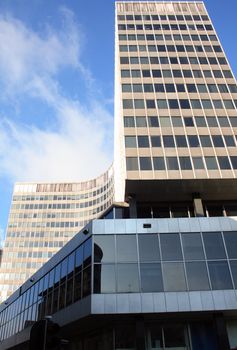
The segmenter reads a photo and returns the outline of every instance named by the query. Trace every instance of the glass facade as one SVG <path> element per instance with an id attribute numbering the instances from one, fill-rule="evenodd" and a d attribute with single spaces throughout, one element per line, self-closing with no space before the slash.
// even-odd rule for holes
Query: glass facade
<path id="1" fill-rule="evenodd" d="M 218 290 L 226 290 L 237 289 L 237 257 L 233 248 L 237 243 L 237 231 L 225 231 L 224 232 L 168 233 L 139 234 L 95 234 L 75 249 L 57 265 L 23 293 L 13 302 L 5 307 L 1 314 L 1 339 L 7 338 L 47 315 L 51 315 L 64 308 L 92 294 L 111 293 L 146 293 Z"/>

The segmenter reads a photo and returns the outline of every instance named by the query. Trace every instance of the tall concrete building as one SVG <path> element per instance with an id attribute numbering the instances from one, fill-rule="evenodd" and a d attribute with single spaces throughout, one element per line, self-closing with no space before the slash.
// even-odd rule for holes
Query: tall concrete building
<path id="1" fill-rule="evenodd" d="M 97 220 L 93 220 L 0 306 L 2 349 L 25 349 L 32 338 L 31 326 L 51 315 L 54 322 L 60 326 L 57 337 L 70 340 L 70 349 L 143 350 L 167 349 L 192 350 L 220 350 L 237 348 L 237 147 L 237 88 L 235 79 L 203 2 L 196 1 L 184 2 L 120 2 L 116 2 L 115 40 L 115 149 L 114 166 L 115 200 L 122 204 L 111 207 Z M 43 325 L 47 331 L 47 320 Z"/>
<path id="2" fill-rule="evenodd" d="M 9 296 L 27 279 L 61 248 L 81 229 L 91 220 L 98 217 L 113 204 L 114 196 L 113 169 L 111 168 L 97 178 L 88 181 L 75 183 L 17 183 L 14 188 L 11 207 L 9 215 L 7 232 L 0 272 L 0 301 L 4 301 Z"/>

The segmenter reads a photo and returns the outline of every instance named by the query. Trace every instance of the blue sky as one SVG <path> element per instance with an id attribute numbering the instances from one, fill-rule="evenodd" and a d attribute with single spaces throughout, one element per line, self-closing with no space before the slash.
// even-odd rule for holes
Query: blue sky
<path id="1" fill-rule="evenodd" d="M 90 1 L 66 0 L 20 0 L 8 1 L 0 0 L 0 162 L 0 231 L 4 237 L 14 181 L 78 181 L 98 175 L 113 161 L 113 110 L 114 56 L 114 0 Z M 237 0 L 204 0 L 213 21 L 235 75 L 237 74 L 237 47 L 236 43 L 237 31 L 236 18 Z"/>

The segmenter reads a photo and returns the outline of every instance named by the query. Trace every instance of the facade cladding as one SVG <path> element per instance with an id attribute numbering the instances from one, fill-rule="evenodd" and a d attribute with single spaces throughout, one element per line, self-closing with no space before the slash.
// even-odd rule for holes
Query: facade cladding
<path id="1" fill-rule="evenodd" d="M 92 221 L 86 226 L 0 306 L 2 349 L 27 349 L 29 342 L 32 349 L 38 347 L 33 338 L 32 325 L 40 325 L 40 321 L 51 315 L 53 321 L 59 325 L 56 336 L 49 331 L 43 346 L 48 349 L 59 348 L 60 339 L 68 339 L 68 349 L 143 350 L 161 349 L 186 350 L 220 350 L 237 348 L 237 184 L 236 176 L 237 162 L 236 136 L 237 132 L 237 85 L 210 19 L 202 2 L 129 2 L 116 2 L 115 41 L 115 154 L 114 158 L 115 204 L 96 220 Z M 61 216 L 47 219 L 48 224 L 54 233 L 65 219 L 66 207 L 61 207 Z M 9 232 L 16 232 L 18 216 L 9 221 Z M 20 193 L 20 209 L 29 210 L 24 207 L 24 193 Z M 51 197 L 51 205 L 57 205 Z M 47 333 L 46 320 L 43 329 Z"/>
<path id="2" fill-rule="evenodd" d="M 78 183 L 17 183 L 14 189 L 11 208 L 9 216 L 7 234 L 2 261 L 0 273 L 0 301 L 4 300 L 38 269 L 64 245 L 83 227 L 91 220 L 98 217 L 102 213 L 113 203 L 114 190 L 113 177 L 113 170 L 111 167 L 107 172 L 95 179 L 89 181 Z"/>

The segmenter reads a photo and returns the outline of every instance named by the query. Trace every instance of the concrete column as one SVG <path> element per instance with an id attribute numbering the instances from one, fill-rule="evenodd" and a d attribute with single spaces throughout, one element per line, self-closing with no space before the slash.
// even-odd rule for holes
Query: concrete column
<path id="1" fill-rule="evenodd" d="M 129 198 L 129 214 L 130 218 L 137 218 L 137 210 L 136 199 L 135 195 L 130 195 Z"/>
<path id="2" fill-rule="evenodd" d="M 140 317 L 136 319 L 136 349 L 139 350 L 146 350 L 145 341 L 145 328 L 144 319 L 141 317 Z"/>
<path id="3" fill-rule="evenodd" d="M 199 194 L 194 194 L 193 197 L 194 213 L 196 217 L 203 217 L 204 215 L 204 211 L 203 207 L 202 200 Z"/>
<path id="4" fill-rule="evenodd" d="M 228 336 L 226 324 L 224 317 L 222 313 L 221 313 L 214 315 L 214 319 L 218 340 L 218 344 L 219 350 L 230 350 L 230 346 Z"/>

